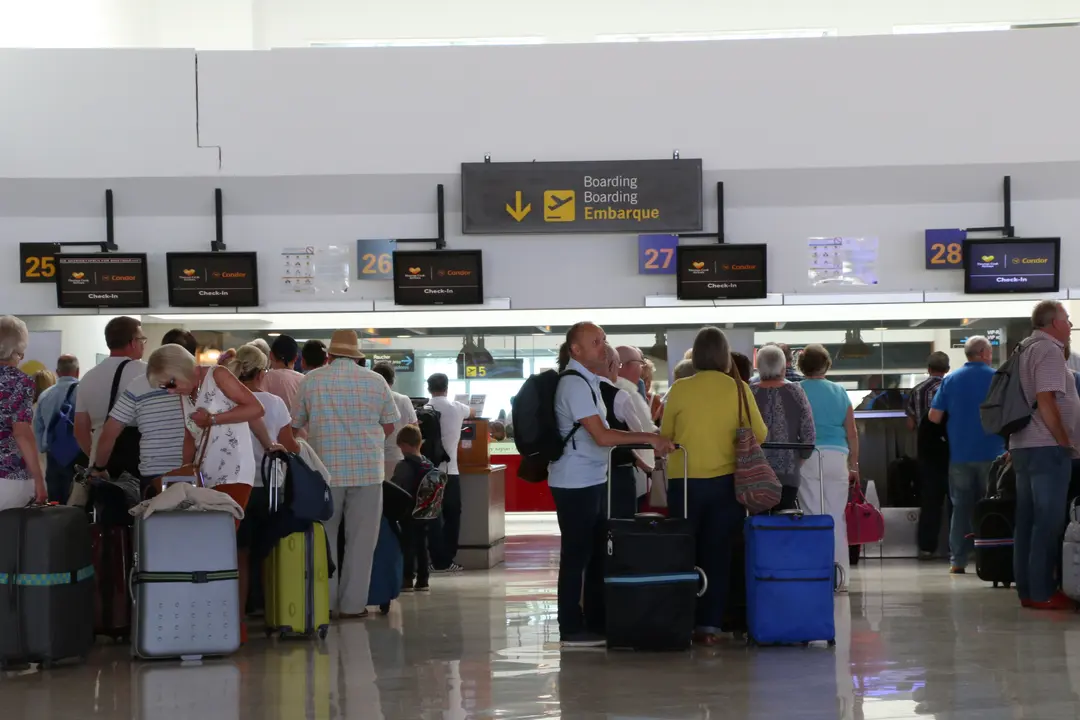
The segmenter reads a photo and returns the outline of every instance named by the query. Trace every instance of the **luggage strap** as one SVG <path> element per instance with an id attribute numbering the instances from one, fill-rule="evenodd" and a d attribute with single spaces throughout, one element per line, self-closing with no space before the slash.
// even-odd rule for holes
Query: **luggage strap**
<path id="1" fill-rule="evenodd" d="M 681 582 L 698 582 L 701 576 L 696 572 L 689 573 L 678 573 L 659 575 L 613 576 L 604 578 L 604 582 L 610 584 L 663 584 Z"/>
<path id="2" fill-rule="evenodd" d="M 135 584 L 150 583 L 180 583 L 203 584 L 220 581 L 239 580 L 239 570 L 224 570 L 219 571 L 173 572 L 134 572 L 134 580 Z"/>
<path id="3" fill-rule="evenodd" d="M 74 572 L 58 573 L 0 573 L 0 585 L 11 585 L 31 587 L 48 587 L 75 584 L 94 577 L 94 569 L 91 564 Z"/>
<path id="4" fill-rule="evenodd" d="M 1014 538 L 984 539 L 975 538 L 974 543 L 975 547 L 987 548 L 1000 547 L 1012 547 L 1014 544 Z"/>

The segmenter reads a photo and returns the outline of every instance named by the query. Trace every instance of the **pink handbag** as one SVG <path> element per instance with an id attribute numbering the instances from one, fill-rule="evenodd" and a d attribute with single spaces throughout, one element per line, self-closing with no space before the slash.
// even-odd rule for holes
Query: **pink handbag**
<path id="1" fill-rule="evenodd" d="M 876 544 L 882 541 L 885 533 L 883 516 L 879 510 L 867 501 L 860 484 L 856 483 L 852 486 L 845 512 L 845 518 L 847 527 L 848 545 Z"/>

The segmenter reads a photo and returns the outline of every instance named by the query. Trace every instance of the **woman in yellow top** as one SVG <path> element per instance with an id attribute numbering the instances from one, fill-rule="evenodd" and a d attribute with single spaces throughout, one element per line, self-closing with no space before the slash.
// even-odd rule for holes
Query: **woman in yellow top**
<path id="1" fill-rule="evenodd" d="M 691 352 L 695 375 L 677 381 L 668 393 L 660 434 L 685 447 L 688 459 L 688 519 L 692 522 L 697 544 L 697 564 L 708 576 L 708 589 L 696 606 L 695 642 L 706 645 L 717 644 L 729 588 L 733 536 L 740 531 L 746 513 L 735 497 L 734 484 L 736 428 L 749 422 L 759 442 L 764 441 L 767 430 L 748 385 L 728 375 L 732 360 L 727 338 L 719 328 L 705 327 L 697 335 Z M 669 482 L 669 508 L 673 514 L 682 512 L 685 491 L 681 479 Z M 738 392 L 744 394 L 751 415 L 740 422 Z M 682 459 L 678 450 L 667 463 L 672 475 L 677 475 Z"/>

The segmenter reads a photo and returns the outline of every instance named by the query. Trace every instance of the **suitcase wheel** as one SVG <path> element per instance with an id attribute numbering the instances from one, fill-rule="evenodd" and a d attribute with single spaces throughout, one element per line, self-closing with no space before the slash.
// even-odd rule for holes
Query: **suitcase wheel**
<path id="1" fill-rule="evenodd" d="M 995 589 L 999 587 L 999 582 L 997 581 L 993 581 L 993 588 L 995 588 Z"/>
<path id="2" fill-rule="evenodd" d="M 320 640 L 325 640 L 328 634 L 328 630 L 329 630 L 328 626 L 322 626 L 318 629 L 317 633 Z"/>
<path id="3" fill-rule="evenodd" d="M 391 606 L 390 603 L 380 604 L 379 609 L 381 614 L 385 615 L 389 614 Z"/>
<path id="4" fill-rule="evenodd" d="M 827 642 L 828 647 L 832 647 L 832 648 L 836 647 L 836 639 L 832 639 Z"/>

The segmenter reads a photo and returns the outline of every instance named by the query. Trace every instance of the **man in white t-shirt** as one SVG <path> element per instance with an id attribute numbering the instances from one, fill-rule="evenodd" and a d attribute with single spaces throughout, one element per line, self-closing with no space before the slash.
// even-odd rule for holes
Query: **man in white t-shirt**
<path id="1" fill-rule="evenodd" d="M 114 403 L 134 379 L 146 373 L 146 365 L 142 360 L 147 339 L 138 320 L 124 315 L 110 320 L 105 329 L 105 339 L 110 356 L 85 374 L 76 392 L 75 435 L 81 449 L 90 458 L 95 458 L 97 440 Z M 122 469 L 138 475 L 139 445 L 135 429 L 126 437 L 121 434 L 109 466 L 110 474 L 117 478 Z"/>
<path id="2" fill-rule="evenodd" d="M 389 480 L 393 476 L 397 463 L 404 459 L 404 455 L 397 443 L 397 435 L 400 430 L 407 425 L 417 425 L 416 411 L 409 397 L 392 390 L 396 377 L 396 373 L 392 364 L 388 362 L 379 362 L 374 365 L 372 370 L 383 377 L 391 389 L 391 394 L 401 417 L 395 424 L 393 432 L 385 438 L 384 450 L 385 479 Z"/>
<path id="3" fill-rule="evenodd" d="M 428 377 L 428 390 L 431 397 L 430 406 L 440 413 L 441 438 L 444 450 L 450 460 L 439 467 L 447 473 L 447 484 L 445 489 L 441 522 L 431 523 L 432 534 L 429 538 L 433 573 L 458 572 L 463 569 L 455 560 L 460 535 L 461 491 L 457 457 L 462 425 L 465 419 L 473 417 L 475 413 L 470 407 L 447 397 L 449 381 L 445 374 L 437 373 Z"/>

